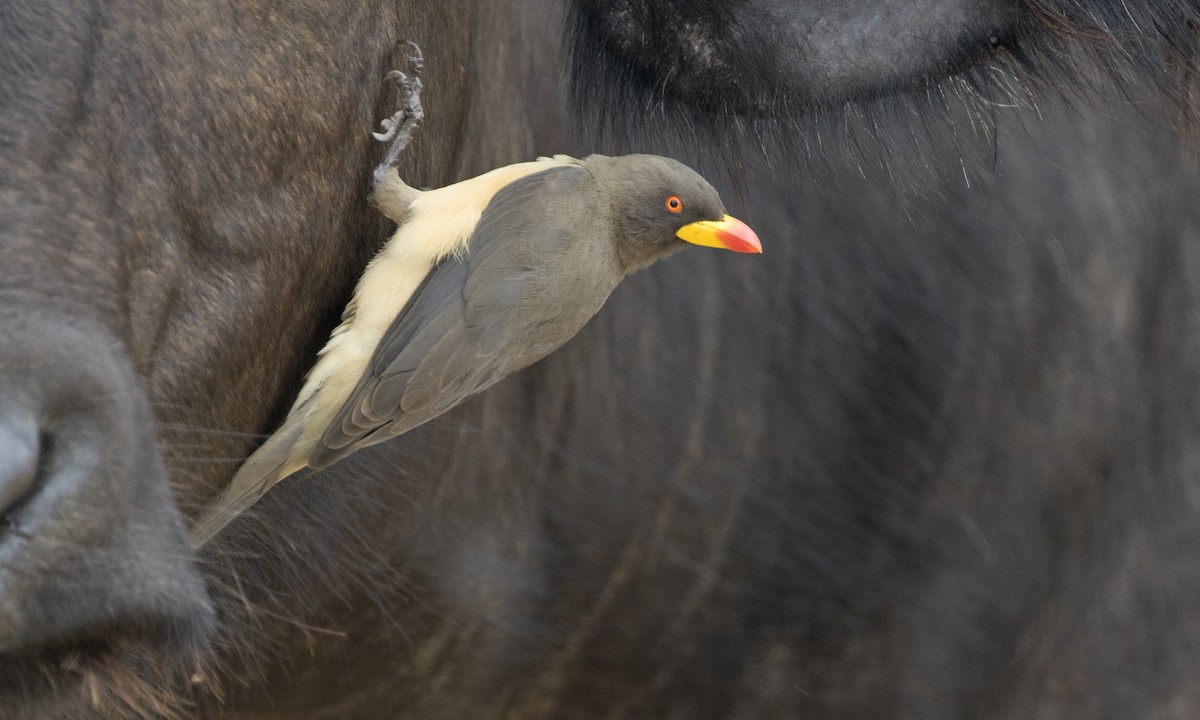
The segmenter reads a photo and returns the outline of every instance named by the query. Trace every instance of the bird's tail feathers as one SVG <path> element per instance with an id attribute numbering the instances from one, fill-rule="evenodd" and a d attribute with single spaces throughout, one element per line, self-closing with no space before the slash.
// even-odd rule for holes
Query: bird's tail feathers
<path id="1" fill-rule="evenodd" d="M 194 550 L 202 547 L 235 518 L 255 503 L 273 486 L 290 475 L 306 467 L 306 462 L 291 459 L 291 453 L 303 429 L 304 414 L 300 413 L 298 418 L 294 416 L 262 445 L 240 466 L 222 495 L 201 517 L 192 528 L 191 543 Z"/>

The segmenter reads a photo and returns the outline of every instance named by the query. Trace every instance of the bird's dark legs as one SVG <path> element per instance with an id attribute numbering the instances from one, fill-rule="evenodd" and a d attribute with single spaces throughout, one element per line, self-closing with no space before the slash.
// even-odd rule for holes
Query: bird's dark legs
<path id="1" fill-rule="evenodd" d="M 419 74 L 423 68 L 423 54 L 415 42 L 407 41 L 410 50 L 409 59 L 409 72 L 395 70 L 387 74 L 387 79 L 394 79 L 401 89 L 402 95 L 403 107 L 392 116 L 382 121 L 383 133 L 372 133 L 376 139 L 385 142 L 391 140 L 392 144 L 383 160 L 374 172 L 374 184 L 378 186 L 387 170 L 394 167 L 400 154 L 410 142 L 417 125 L 423 117 L 424 113 L 421 98 L 423 86 Z"/>

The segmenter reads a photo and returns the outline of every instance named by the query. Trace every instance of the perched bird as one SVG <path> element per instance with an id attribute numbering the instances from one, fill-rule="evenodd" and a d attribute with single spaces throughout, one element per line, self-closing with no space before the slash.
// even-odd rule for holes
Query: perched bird
<path id="1" fill-rule="evenodd" d="M 394 167 L 395 147 L 375 177 L 375 205 L 399 225 L 397 231 L 365 269 L 339 327 L 334 330 L 283 425 L 239 469 L 223 495 L 193 528 L 193 546 L 199 547 L 276 483 L 302 468 L 322 469 L 361 448 L 398 436 L 442 414 L 509 375 L 547 356 L 579 332 L 625 276 L 691 243 L 743 252 L 762 252 L 758 238 L 747 225 L 727 215 L 717 191 L 698 174 L 672 159 L 647 155 L 612 157 L 595 155 L 579 160 L 563 155 L 512 165 L 439 189 L 420 191 L 405 184 Z"/>
<path id="2" fill-rule="evenodd" d="M 337 329 L 333 333 L 283 425 L 238 471 L 225 494 L 193 530 L 193 542 L 197 547 L 281 479 L 305 467 L 324 468 L 356 450 L 400 435 L 442 414 L 509 375 L 547 356 L 579 332 L 625 276 L 691 243 L 743 252 L 762 252 L 759 240 L 747 225 L 727 215 L 719 195 L 699 174 L 671 159 L 647 155 L 612 157 L 594 155 L 578 160 L 563 156 L 505 167 L 447 187 L 426 191 L 411 189 L 391 168 L 379 182 L 377 204 L 399 223 L 399 229 L 367 267 Z"/>

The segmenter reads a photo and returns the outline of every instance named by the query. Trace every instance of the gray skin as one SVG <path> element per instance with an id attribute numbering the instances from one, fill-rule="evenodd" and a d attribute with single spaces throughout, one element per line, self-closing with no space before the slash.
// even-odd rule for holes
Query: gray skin
<path id="1" fill-rule="evenodd" d="M 487 207 L 471 239 L 466 257 L 446 261 L 433 271 L 389 329 L 370 361 L 369 368 L 310 456 L 310 466 L 319 470 L 366 446 L 394 438 L 442 414 L 504 378 L 544 358 L 576 335 L 600 308 L 625 276 L 679 250 L 684 244 L 675 233 L 690 222 L 721 219 L 726 211 L 716 190 L 690 168 L 667 158 L 649 155 L 614 157 L 591 155 L 577 166 L 559 167 L 522 178 L 500 190 Z M 684 201 L 681 213 L 668 212 L 664 200 L 675 195 Z"/>

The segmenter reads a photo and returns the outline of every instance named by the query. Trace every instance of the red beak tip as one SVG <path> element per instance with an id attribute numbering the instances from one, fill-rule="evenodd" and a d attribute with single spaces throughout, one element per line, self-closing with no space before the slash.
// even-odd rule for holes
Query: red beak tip
<path id="1" fill-rule="evenodd" d="M 728 248 L 737 252 L 751 254 L 762 254 L 762 248 L 761 243 L 754 230 L 741 221 L 733 218 L 728 218 L 731 225 L 724 234 L 724 239 Z"/>
<path id="2" fill-rule="evenodd" d="M 762 247 L 756 235 L 752 234 L 747 236 L 745 235 L 729 233 L 724 239 L 727 248 L 736 252 L 750 254 L 762 254 Z"/>

